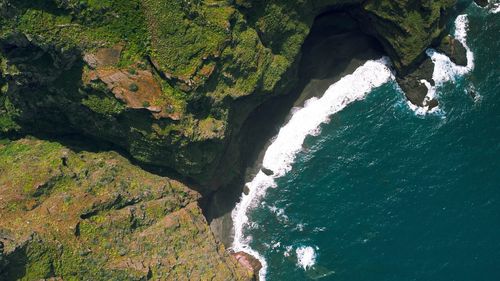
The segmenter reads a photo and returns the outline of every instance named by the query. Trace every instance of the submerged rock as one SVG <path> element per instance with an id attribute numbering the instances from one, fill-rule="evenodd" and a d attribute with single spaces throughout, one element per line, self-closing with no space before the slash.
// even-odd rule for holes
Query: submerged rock
<path id="1" fill-rule="evenodd" d="M 478 6 L 482 7 L 486 7 L 489 3 L 489 1 L 487 0 L 474 0 L 474 1 Z"/>
<path id="2" fill-rule="evenodd" d="M 477 95 L 475 91 L 473 90 L 469 90 L 468 92 L 472 99 L 476 99 Z"/>

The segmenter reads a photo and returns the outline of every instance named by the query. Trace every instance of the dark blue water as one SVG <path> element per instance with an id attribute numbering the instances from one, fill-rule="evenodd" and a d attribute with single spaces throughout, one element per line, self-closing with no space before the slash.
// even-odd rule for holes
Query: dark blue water
<path id="1" fill-rule="evenodd" d="M 403 96 L 391 82 L 372 92 L 365 100 L 356 102 L 332 117 L 331 122 L 322 126 L 321 135 L 307 138 L 302 152 L 298 156 L 291 172 L 278 180 L 278 187 L 269 190 L 260 207 L 250 212 L 250 219 L 259 226 L 247 231 L 253 238 L 251 246 L 265 257 L 269 266 L 266 280 L 395 280 L 500 280 L 500 74 L 498 65 L 500 61 L 500 14 L 490 14 L 476 7 L 469 7 L 469 21 L 468 44 L 475 55 L 475 70 L 453 83 L 448 83 L 439 89 L 440 106 L 444 113 L 417 117 L 409 108 Z M 296 251 L 299 247 L 313 247 L 317 259 L 313 267 L 305 269 L 298 265 Z M 481 97 L 475 101 L 465 91 L 473 86 Z"/>

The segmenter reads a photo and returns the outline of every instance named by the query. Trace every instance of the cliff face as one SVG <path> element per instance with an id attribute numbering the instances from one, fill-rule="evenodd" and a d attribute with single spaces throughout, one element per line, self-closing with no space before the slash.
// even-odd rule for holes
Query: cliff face
<path id="1" fill-rule="evenodd" d="M 251 280 L 252 274 L 238 265 L 236 260 L 224 251 L 224 247 L 216 242 L 197 204 L 198 194 L 177 181 L 153 175 L 135 167 L 115 152 L 74 152 L 56 143 L 31 139 L 23 139 L 0 144 L 0 264 L 0 280 L 37 280 L 53 278 L 62 280 Z"/>
<path id="2" fill-rule="evenodd" d="M 124 149 L 140 162 L 167 167 L 214 190 L 239 175 L 241 163 L 236 140 L 242 125 L 251 112 L 270 97 L 286 93 L 297 78 L 296 67 L 300 57 L 300 48 L 316 16 L 331 9 L 344 9 L 352 12 L 370 34 L 375 34 L 401 74 L 418 62 L 423 51 L 444 30 L 446 14 L 454 4 L 454 0 L 428 1 L 421 0 L 389 1 L 382 0 L 260 1 L 238 0 L 234 1 L 114 0 L 91 1 L 71 0 L 18 1 L 0 0 L 0 85 L 0 131 L 4 134 L 50 134 L 54 136 L 76 133 L 111 142 Z"/>
<path id="3" fill-rule="evenodd" d="M 28 134 L 58 140 L 69 135 L 83 136 L 113 144 L 141 163 L 165 167 L 202 186 L 201 192 L 211 192 L 240 176 L 243 164 L 241 131 L 249 115 L 258 107 L 275 96 L 287 94 L 297 81 L 301 47 L 317 15 L 334 10 L 344 10 L 358 21 L 363 31 L 376 37 L 392 60 L 399 74 L 404 76 L 420 63 L 424 49 L 442 36 L 454 0 L 314 0 L 198 0 L 190 1 L 168 0 L 0 0 L 0 140 L 6 137 L 19 138 Z M 209 279 L 224 280 L 252 279 L 253 275 L 238 264 L 215 240 L 197 204 L 200 195 L 176 181 L 142 171 L 114 152 L 75 152 L 56 143 L 32 139 L 20 139 L 0 143 L 0 279 L 36 279 L 71 276 L 81 280 Z"/>

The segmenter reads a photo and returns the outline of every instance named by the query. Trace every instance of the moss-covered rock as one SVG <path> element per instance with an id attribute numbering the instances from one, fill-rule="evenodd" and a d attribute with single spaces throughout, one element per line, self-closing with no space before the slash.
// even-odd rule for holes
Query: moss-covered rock
<path id="1" fill-rule="evenodd" d="M 191 178 L 209 189 L 215 189 L 231 180 L 240 173 L 241 160 L 235 142 L 249 114 L 271 97 L 287 93 L 297 80 L 297 68 L 302 45 L 317 15 L 332 9 L 343 9 L 352 13 L 359 22 L 380 40 L 400 73 L 404 73 L 421 60 L 424 49 L 441 36 L 446 25 L 447 15 L 455 0 L 424 1 L 348 0 L 305 1 L 301 0 L 240 1 L 202 0 L 194 1 L 160 0 L 43 0 L 39 1 L 17 0 L 0 0 L 0 55 L 1 61 L 0 132 L 62 135 L 76 133 L 111 142 L 124 149 L 140 162 L 167 167 L 186 177 Z"/>
<path id="2" fill-rule="evenodd" d="M 391 57 L 396 68 L 404 73 L 414 64 L 419 60 L 426 48 L 430 46 L 433 41 L 441 36 L 446 27 L 450 9 L 456 4 L 456 0 L 444 0 L 440 1 L 424 0 L 413 1 L 403 0 L 396 0 L 392 1 L 382 0 L 369 0 L 364 3 L 363 7 L 365 11 L 368 11 L 368 17 L 365 18 L 366 25 L 372 28 L 371 32 L 383 43 L 386 50 Z"/>
<path id="3" fill-rule="evenodd" d="M 28 138 L 15 141 L 3 141 L 0 147 L 0 280 L 36 280 L 54 278 L 68 280 L 250 280 L 253 274 L 245 269 L 216 242 L 197 204 L 198 194 L 177 181 L 151 174 L 137 168 L 115 152 L 92 153 L 83 151 L 76 153 L 57 143 Z"/>

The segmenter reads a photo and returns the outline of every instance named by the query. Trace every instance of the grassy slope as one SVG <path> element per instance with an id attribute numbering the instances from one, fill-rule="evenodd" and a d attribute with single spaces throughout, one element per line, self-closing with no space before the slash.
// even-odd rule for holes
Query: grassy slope
<path id="1" fill-rule="evenodd" d="M 146 163 L 166 166 L 201 182 L 209 181 L 219 164 L 226 160 L 221 157 L 230 138 L 238 134 L 238 130 L 252 110 L 272 95 L 286 93 L 286 86 L 291 86 L 296 79 L 293 65 L 300 56 L 300 50 L 315 16 L 329 5 L 361 3 L 361 0 L 329 0 L 309 1 L 299 0 L 239 1 L 205 0 L 188 1 L 166 0 L 42 0 L 38 1 L 18 0 L 0 0 L 0 45 L 6 46 L 0 53 L 0 87 L 0 132 L 24 129 L 29 133 L 50 132 L 69 133 L 63 129 L 71 130 L 115 143 L 130 152 L 133 157 Z M 363 7 L 374 21 L 371 25 L 383 39 L 398 68 L 411 64 L 419 57 L 432 39 L 442 31 L 441 12 L 453 4 L 455 0 L 426 1 L 388 0 L 368 0 Z M 123 48 L 118 61 L 99 70 L 125 74 L 148 71 L 162 93 L 139 102 L 143 108 L 127 109 L 103 82 L 89 77 L 95 74 L 89 65 L 78 65 L 84 55 L 117 46 Z M 28 36 L 31 45 L 25 53 L 10 54 L 9 50 L 19 32 Z M 144 109 L 151 104 L 168 113 L 160 118 Z M 76 61 L 67 67 L 59 62 Z M 128 81 L 125 87 L 137 91 Z M 40 51 L 42 56 L 28 56 Z"/>
<path id="2" fill-rule="evenodd" d="M 199 195 L 178 182 L 150 174 L 133 166 L 124 158 L 113 152 L 96 153 L 86 152 L 76 153 L 56 143 L 30 139 L 22 139 L 17 141 L 0 143 L 0 201 L 0 241 L 4 243 L 8 265 L 0 270 L 0 280 L 10 280 L 18 278 L 22 280 L 35 280 L 52 277 L 61 277 L 65 280 L 138 280 L 146 277 L 185 280 L 189 278 L 200 279 L 231 280 L 249 278 L 249 274 L 237 266 L 235 261 L 225 253 L 223 246 L 216 243 L 196 202 Z"/>

